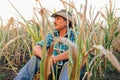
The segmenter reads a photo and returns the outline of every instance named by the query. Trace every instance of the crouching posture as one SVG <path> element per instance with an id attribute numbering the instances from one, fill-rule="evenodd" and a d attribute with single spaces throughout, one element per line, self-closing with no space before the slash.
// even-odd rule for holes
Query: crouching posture
<path id="1" fill-rule="evenodd" d="M 73 31 L 72 30 L 72 17 L 71 13 L 66 11 L 67 10 L 63 10 L 59 11 L 53 14 L 52 17 L 55 18 L 54 23 L 54 32 L 53 30 L 54 35 L 53 36 L 50 32 L 47 36 L 46 39 L 46 46 L 47 50 L 49 49 L 51 45 L 54 40 L 54 38 L 61 37 L 62 39 L 62 37 L 70 39 L 73 42 L 75 42 L 75 36 Z M 57 75 L 55 75 L 57 78 L 58 80 L 58 78 L 61 80 L 68 80 L 68 67 L 63 65 L 68 61 L 68 46 L 62 43 L 58 43 L 54 45 L 53 51 L 51 59 L 53 63 L 54 69 L 55 72 L 56 70 L 57 69 Z M 34 45 L 34 49 L 33 51 L 34 55 L 26 64 L 19 72 L 15 78 L 13 79 L 16 80 L 32 80 L 37 71 L 40 69 L 40 63 L 42 56 L 42 48 L 45 42 L 44 41 L 44 40 L 40 41 L 39 41 L 35 47 Z M 63 66 L 64 66 L 63 71 L 62 69 L 62 73 L 60 77 L 60 78 L 59 77 L 59 75 Z M 60 55 L 59 53 L 60 51 Z M 54 73 L 56 74 L 56 72 Z M 81 75 L 83 75 L 82 73 Z M 56 67 L 57 65 L 57 68 Z"/>

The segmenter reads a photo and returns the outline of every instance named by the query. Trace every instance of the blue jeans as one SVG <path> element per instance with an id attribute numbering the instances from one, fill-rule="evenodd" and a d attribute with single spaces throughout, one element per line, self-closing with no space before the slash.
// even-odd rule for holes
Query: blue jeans
<path id="1" fill-rule="evenodd" d="M 63 67 L 60 73 L 59 80 L 69 80 L 68 75 L 68 67 L 69 63 L 67 62 L 66 62 Z M 83 65 L 82 70 L 80 73 L 80 80 L 82 80 L 83 77 L 85 73 L 85 65 L 84 67 Z"/>
<path id="2" fill-rule="evenodd" d="M 33 56 L 27 63 L 19 72 L 17 75 L 14 79 L 15 80 L 32 80 L 35 74 L 40 68 L 40 61 L 41 59 L 35 56 Z M 67 67 L 68 63 L 69 62 L 65 63 L 65 64 L 60 74 L 62 74 L 59 76 L 59 80 L 68 80 L 68 65 Z M 83 74 L 83 71 L 82 72 Z M 81 76 L 81 75 L 80 74 L 80 76 Z"/>
<path id="3" fill-rule="evenodd" d="M 33 56 L 27 63 L 20 71 L 14 79 L 15 80 L 32 80 L 34 76 L 35 73 L 39 70 L 40 66 L 40 58 L 39 58 L 35 56 Z"/>
<path id="4" fill-rule="evenodd" d="M 14 79 L 15 80 L 32 80 L 35 74 L 36 72 L 37 74 L 37 72 L 40 68 L 40 61 L 41 59 L 35 56 L 33 56 L 27 63 L 19 72 L 17 75 Z M 54 65 L 54 71 L 57 71 L 56 70 L 56 65 Z M 57 76 L 58 78 L 58 75 L 54 75 Z M 59 69 L 59 71 L 60 71 L 60 70 Z M 55 72 L 55 73 L 56 73 L 57 72 Z"/>

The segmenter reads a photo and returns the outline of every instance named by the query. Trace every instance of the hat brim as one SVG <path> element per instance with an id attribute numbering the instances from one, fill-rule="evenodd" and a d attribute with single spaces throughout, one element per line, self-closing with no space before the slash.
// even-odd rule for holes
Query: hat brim
<path id="1" fill-rule="evenodd" d="M 58 12 L 54 13 L 51 17 L 55 17 L 54 18 L 57 16 L 60 16 L 66 19 L 67 19 L 72 22 L 72 16 L 69 15 L 65 12 Z"/>
<path id="2" fill-rule="evenodd" d="M 76 26 L 76 22 L 75 19 L 73 19 L 71 14 L 65 11 L 59 11 L 55 13 L 50 16 L 55 18 L 56 16 L 60 16 L 68 20 L 73 24 L 74 22 L 74 26 Z"/>

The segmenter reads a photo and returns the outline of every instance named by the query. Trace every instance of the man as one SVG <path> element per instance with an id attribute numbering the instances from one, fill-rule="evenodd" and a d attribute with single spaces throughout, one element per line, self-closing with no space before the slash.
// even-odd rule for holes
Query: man
<path id="1" fill-rule="evenodd" d="M 60 11 L 59 11 L 53 14 L 52 17 L 55 18 L 54 23 L 55 27 L 54 28 L 54 37 L 63 37 L 68 38 L 73 42 L 75 42 L 75 38 L 74 33 L 71 29 L 73 24 L 72 23 L 72 15 L 68 12 L 66 10 L 62 10 Z M 39 42 L 38 42 L 36 46 L 34 47 L 33 52 L 35 56 L 32 57 L 27 63 L 20 71 L 14 80 L 32 80 L 35 73 L 39 70 L 40 66 L 40 61 L 42 57 L 42 48 L 44 44 L 44 40 Z M 57 65 L 55 64 L 57 63 L 59 64 L 57 64 L 59 68 L 58 70 L 58 74 L 57 79 L 58 79 L 60 71 L 61 71 L 62 67 L 64 64 L 68 59 L 68 46 L 64 45 L 66 44 L 59 43 L 57 44 L 55 44 L 54 47 L 52 59 L 53 64 Z M 48 34 L 48 35 L 46 39 L 46 46 L 48 50 L 50 46 L 54 40 L 54 39 L 52 34 Z M 58 48 L 59 50 L 61 53 L 62 54 L 58 54 Z"/>

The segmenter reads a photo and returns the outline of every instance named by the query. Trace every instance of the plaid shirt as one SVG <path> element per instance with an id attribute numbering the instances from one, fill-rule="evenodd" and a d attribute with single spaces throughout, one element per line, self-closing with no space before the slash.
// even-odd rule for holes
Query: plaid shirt
<path id="1" fill-rule="evenodd" d="M 61 53 L 65 51 L 68 50 L 68 46 L 62 43 L 58 43 L 54 45 L 53 55 L 55 56 L 59 54 L 58 50 L 59 52 L 60 50 L 60 54 Z M 48 50 L 51 45 L 54 39 L 52 34 L 50 33 L 49 33 L 46 38 L 46 46 Z M 74 33 L 70 28 L 64 37 L 67 38 L 68 38 L 73 42 L 75 42 L 75 37 Z M 59 31 L 55 30 L 54 31 L 54 37 L 57 37 L 55 38 L 59 37 Z M 44 44 L 44 40 L 41 41 L 40 40 L 37 44 L 41 46 L 41 48 Z M 63 61 L 60 61 L 59 64 L 62 65 L 63 65 Z"/>

